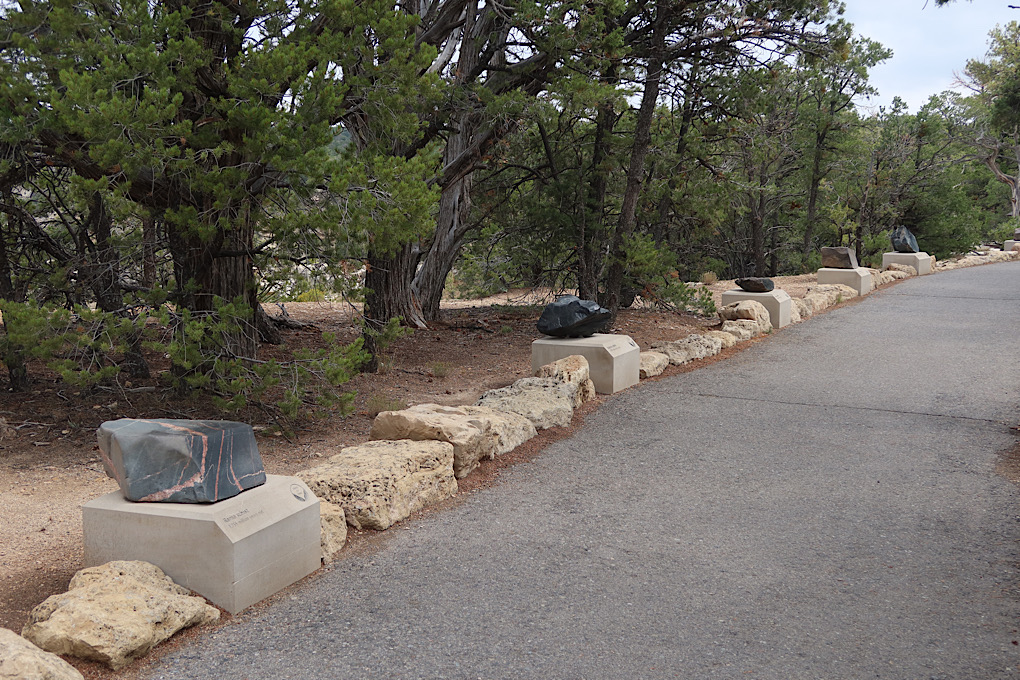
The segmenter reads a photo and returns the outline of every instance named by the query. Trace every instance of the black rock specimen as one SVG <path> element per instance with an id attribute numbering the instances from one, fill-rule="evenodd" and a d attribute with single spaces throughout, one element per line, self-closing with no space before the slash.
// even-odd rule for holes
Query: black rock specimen
<path id="1" fill-rule="evenodd" d="M 131 501 L 194 503 L 210 503 L 237 495 L 243 491 L 265 483 L 266 476 L 251 426 L 238 422 L 164 419 L 154 420 L 120 419 L 103 423 L 97 432 L 102 461 L 108 475 L 117 481 L 125 498 Z"/>
<path id="2" fill-rule="evenodd" d="M 821 247 L 822 267 L 846 269 L 856 269 L 858 266 L 855 251 L 847 247 Z"/>
<path id="3" fill-rule="evenodd" d="M 895 252 L 904 253 L 919 253 L 919 248 L 915 237 L 906 227 L 901 225 L 896 227 L 891 234 L 891 243 Z"/>
<path id="4" fill-rule="evenodd" d="M 538 330 L 543 334 L 555 337 L 588 337 L 608 326 L 612 318 L 611 312 L 603 308 L 593 301 L 582 300 L 572 294 L 559 298 L 544 309 L 537 323 Z"/>
<path id="5" fill-rule="evenodd" d="M 734 280 L 737 285 L 746 292 L 769 292 L 774 290 L 774 283 L 770 278 L 756 277 L 747 277 Z"/>

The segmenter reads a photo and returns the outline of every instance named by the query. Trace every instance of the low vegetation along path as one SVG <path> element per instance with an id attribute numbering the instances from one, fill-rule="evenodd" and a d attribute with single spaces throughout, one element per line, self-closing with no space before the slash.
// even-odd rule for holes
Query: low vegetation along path
<path id="1" fill-rule="evenodd" d="M 1008 479 L 1020 410 L 1020 263 L 1004 263 L 914 279 L 781 332 L 726 361 L 630 390 L 608 400 L 574 437 L 552 445 L 535 462 L 516 466 L 494 487 L 472 494 L 460 505 L 395 530 L 371 550 L 353 551 L 326 573 L 165 656 L 146 672 L 151 678 L 819 678 L 988 679 L 1020 676 L 1019 494 Z"/>

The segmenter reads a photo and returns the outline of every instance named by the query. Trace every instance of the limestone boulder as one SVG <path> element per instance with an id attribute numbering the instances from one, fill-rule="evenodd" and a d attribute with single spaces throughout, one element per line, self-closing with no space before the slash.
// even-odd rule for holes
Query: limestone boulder
<path id="1" fill-rule="evenodd" d="M 728 333 L 738 342 L 748 340 L 760 335 L 762 332 L 760 327 L 756 321 L 744 319 L 738 320 L 730 320 L 724 321 L 720 332 Z"/>
<path id="2" fill-rule="evenodd" d="M 536 372 L 534 377 L 545 378 L 553 378 L 576 386 L 575 400 L 574 404 L 575 408 L 596 397 L 595 385 L 590 378 L 590 368 L 587 359 L 580 355 L 572 355 L 541 367 Z"/>
<path id="3" fill-rule="evenodd" d="M 526 418 L 538 429 L 569 425 L 573 415 L 576 386 L 551 378 L 524 378 L 507 387 L 486 391 L 476 405 L 521 415 Z"/>
<path id="4" fill-rule="evenodd" d="M 882 273 L 886 275 L 892 280 L 900 280 L 908 278 L 911 276 L 909 273 L 901 271 L 888 271 Z"/>
<path id="5" fill-rule="evenodd" d="M 139 561 L 115 561 L 100 566 L 83 569 L 71 578 L 68 592 L 51 596 L 32 610 L 22 633 L 24 637 L 46 651 L 100 662 L 117 671 L 182 629 L 219 620 L 219 610 L 177 585 L 156 566 Z"/>
<path id="6" fill-rule="evenodd" d="M 801 320 L 803 320 L 811 317 L 813 313 L 813 307 L 802 298 L 792 298 L 792 308 L 796 309 Z"/>
<path id="7" fill-rule="evenodd" d="M 0 627 L 0 680 L 84 680 L 83 675 L 64 660 L 54 654 L 41 649 L 16 633 Z"/>
<path id="8" fill-rule="evenodd" d="M 373 440 L 387 440 L 444 441 L 453 445 L 454 454 L 453 467 L 455 475 L 458 479 L 467 475 L 483 460 L 491 459 L 495 456 L 496 438 L 488 421 L 468 414 L 456 407 L 450 407 L 433 404 L 422 404 L 404 410 L 382 412 L 374 420 L 370 435 Z"/>
<path id="9" fill-rule="evenodd" d="M 743 300 L 721 307 L 718 312 L 719 316 L 722 320 L 739 320 L 743 319 L 756 321 L 765 329 L 765 322 L 769 322 L 769 327 L 771 326 L 769 313 L 765 306 L 759 302 L 754 300 Z"/>
<path id="10" fill-rule="evenodd" d="M 873 268 L 869 270 L 872 276 L 873 285 L 876 289 L 897 279 L 893 276 L 890 271 L 881 271 Z"/>
<path id="11" fill-rule="evenodd" d="M 790 315 L 790 323 L 793 324 L 800 323 L 802 319 L 798 305 L 792 304 L 792 300 L 791 298 Z"/>
<path id="12" fill-rule="evenodd" d="M 887 270 L 892 271 L 897 271 L 905 273 L 909 276 L 917 276 L 917 270 L 915 267 L 898 263 L 891 263 L 887 266 Z"/>
<path id="13" fill-rule="evenodd" d="M 495 437 L 495 443 L 494 455 L 498 456 L 512 451 L 525 442 L 537 435 L 537 431 L 532 422 L 522 415 L 514 412 L 506 412 L 482 406 L 459 406 L 458 409 L 474 417 L 482 419 L 488 422 Z"/>
<path id="14" fill-rule="evenodd" d="M 804 298 L 805 302 L 811 305 L 813 313 L 819 312 L 838 303 L 857 296 L 857 291 L 848 286 L 841 284 L 822 284 L 810 287 Z"/>
<path id="15" fill-rule="evenodd" d="M 394 441 L 371 441 L 357 446 L 345 448 L 322 464 L 297 474 L 319 498 L 343 508 L 347 523 L 355 528 L 384 530 L 422 508 L 449 498 L 458 491 L 453 469 L 453 444 L 441 441 L 398 440 Z"/>
<path id="16" fill-rule="evenodd" d="M 737 344 L 737 339 L 733 334 L 719 330 L 713 330 L 705 333 L 706 336 L 712 337 L 720 340 L 722 349 L 726 349 L 732 347 Z"/>
<path id="17" fill-rule="evenodd" d="M 639 373 L 640 379 L 644 379 L 660 375 L 670 363 L 669 358 L 666 354 L 654 351 L 640 352 L 640 360 Z"/>
<path id="18" fill-rule="evenodd" d="M 320 538 L 321 558 L 324 565 L 333 561 L 336 555 L 346 545 L 347 531 L 347 524 L 345 515 L 342 507 L 326 501 L 320 500 Z"/>
<path id="19" fill-rule="evenodd" d="M 476 468 L 480 461 L 489 459 L 512 450 L 535 435 L 535 427 L 524 416 L 476 406 L 446 406 L 435 404 L 422 404 L 404 410 L 380 413 L 374 421 L 370 436 L 377 440 L 394 440 L 407 439 L 419 441 L 433 440 L 450 442 L 454 447 L 454 473 L 459 480 Z"/>
<path id="20" fill-rule="evenodd" d="M 685 338 L 674 341 L 664 341 L 653 343 L 652 349 L 668 356 L 671 365 L 682 365 L 692 361 L 716 355 L 722 350 L 722 341 L 717 337 L 699 334 L 691 334 Z"/>
<path id="21" fill-rule="evenodd" d="M 758 331 L 752 331 L 752 337 L 764 333 L 772 332 L 771 315 L 762 303 L 752 300 L 743 300 L 722 307 L 719 311 L 719 316 L 724 322 L 731 321 L 754 321 L 758 327 Z"/>

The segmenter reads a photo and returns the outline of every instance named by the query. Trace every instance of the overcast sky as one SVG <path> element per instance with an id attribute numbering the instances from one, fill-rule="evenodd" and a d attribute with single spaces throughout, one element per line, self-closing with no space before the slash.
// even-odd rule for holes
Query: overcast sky
<path id="1" fill-rule="evenodd" d="M 856 33 L 870 38 L 893 50 L 893 57 L 872 71 L 870 81 L 880 92 L 865 105 L 888 105 L 895 95 L 901 97 L 914 113 L 933 94 L 952 88 L 956 73 L 962 73 L 968 59 L 983 58 L 987 50 L 988 32 L 997 25 L 1020 20 L 1020 10 L 1009 9 L 1008 4 L 1020 5 L 1019 0 L 960 0 L 942 7 L 935 7 L 935 0 L 895 0 L 845 0 L 847 7 L 845 18 L 854 24 Z"/>

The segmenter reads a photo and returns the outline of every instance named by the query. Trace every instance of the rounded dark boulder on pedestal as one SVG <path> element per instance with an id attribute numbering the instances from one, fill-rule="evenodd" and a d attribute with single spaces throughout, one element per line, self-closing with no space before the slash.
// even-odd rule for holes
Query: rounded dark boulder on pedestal
<path id="1" fill-rule="evenodd" d="M 915 237 L 905 226 L 899 225 L 893 231 L 890 237 L 892 246 L 895 252 L 904 253 L 919 253 L 919 247 Z"/>
<path id="2" fill-rule="evenodd" d="M 612 320 L 612 313 L 595 302 L 581 299 L 571 294 L 560 298 L 546 306 L 537 324 L 538 331 L 551 337 L 588 337 L 606 328 Z"/>
<path id="3" fill-rule="evenodd" d="M 773 282 L 770 278 L 760 277 L 747 277 L 734 280 L 736 285 L 746 292 L 752 292 L 761 293 L 773 291 L 775 287 Z"/>

